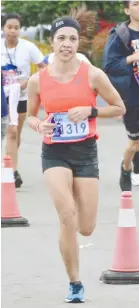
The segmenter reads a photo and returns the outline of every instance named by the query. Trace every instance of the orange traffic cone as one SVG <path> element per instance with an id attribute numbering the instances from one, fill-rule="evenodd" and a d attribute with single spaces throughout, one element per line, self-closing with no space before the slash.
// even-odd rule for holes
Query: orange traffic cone
<path id="1" fill-rule="evenodd" d="M 6 155 L 3 160 L 2 172 L 1 177 L 1 198 L 2 196 L 1 205 L 1 225 L 2 227 L 25 226 L 29 226 L 28 220 L 20 216 L 16 199 L 16 196 L 15 183 L 12 165 L 12 160 L 10 156 Z"/>
<path id="2" fill-rule="evenodd" d="M 132 199 L 132 192 L 123 192 L 121 199 L 121 205 L 119 215 L 118 226 L 117 231 L 116 242 L 112 266 L 109 270 L 103 272 L 101 276 L 100 280 L 108 284 L 139 284 L 139 246 L 137 236 L 136 223 L 136 219 Z"/>

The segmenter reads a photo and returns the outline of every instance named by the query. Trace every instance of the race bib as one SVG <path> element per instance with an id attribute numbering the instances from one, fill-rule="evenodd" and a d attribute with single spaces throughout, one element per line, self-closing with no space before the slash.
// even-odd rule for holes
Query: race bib
<path id="1" fill-rule="evenodd" d="M 53 115 L 53 119 L 52 117 L 51 123 L 56 123 L 56 126 L 53 131 L 52 142 L 60 142 L 62 141 L 66 143 L 67 142 L 78 141 L 83 139 L 88 136 L 89 132 L 89 126 L 88 119 L 75 123 L 69 120 L 68 115 L 67 113 L 56 113 L 54 114 Z"/>
<path id="2" fill-rule="evenodd" d="M 21 72 L 17 70 L 17 66 L 11 64 L 7 64 L 7 65 L 1 67 L 2 71 L 3 81 L 3 86 L 6 86 L 16 83 L 19 76 L 20 76 Z"/>
<path id="3" fill-rule="evenodd" d="M 135 62 L 133 64 L 133 72 L 136 80 L 139 86 L 139 61 Z M 131 45 L 134 51 L 135 52 L 139 52 L 139 39 L 135 40 L 132 40 Z"/>
<path id="4" fill-rule="evenodd" d="M 139 62 L 137 62 L 137 63 L 133 65 L 133 69 L 135 78 L 139 86 Z"/>

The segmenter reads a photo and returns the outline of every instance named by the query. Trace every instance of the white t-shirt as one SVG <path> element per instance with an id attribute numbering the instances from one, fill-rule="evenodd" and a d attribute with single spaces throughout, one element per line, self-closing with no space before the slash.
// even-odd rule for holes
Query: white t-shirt
<path id="1" fill-rule="evenodd" d="M 78 59 L 81 61 L 83 61 L 89 64 L 90 64 L 90 62 L 87 58 L 87 57 L 80 53 L 78 53 L 76 54 Z M 53 61 L 54 57 L 54 53 L 50 53 L 52 54 L 49 54 L 48 62 L 50 65 Z"/>
<path id="2" fill-rule="evenodd" d="M 17 67 L 17 70 L 19 74 L 19 79 L 21 75 L 21 79 L 27 80 L 30 76 L 30 65 L 32 61 L 34 64 L 38 64 L 44 61 L 44 56 L 42 53 L 35 44 L 31 42 L 24 39 L 19 38 L 18 41 L 16 48 L 10 48 L 6 49 L 5 43 L 5 39 L 1 39 L 1 61 L 2 71 L 4 66 L 6 70 L 7 66 L 11 64 L 11 63 Z M 21 91 L 20 101 L 21 99 L 22 101 L 27 99 L 27 90 L 25 89 Z"/>

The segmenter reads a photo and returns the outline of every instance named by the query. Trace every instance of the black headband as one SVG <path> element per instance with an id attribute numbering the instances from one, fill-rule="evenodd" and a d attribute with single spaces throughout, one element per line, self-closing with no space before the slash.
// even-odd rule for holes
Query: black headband
<path id="1" fill-rule="evenodd" d="M 79 34 L 80 32 L 80 25 L 77 20 L 70 18 L 72 17 L 62 17 L 64 18 L 59 18 L 55 21 L 52 24 L 52 25 L 50 33 L 51 37 L 53 37 L 56 31 L 63 27 L 70 27 L 75 28 L 78 32 Z"/>

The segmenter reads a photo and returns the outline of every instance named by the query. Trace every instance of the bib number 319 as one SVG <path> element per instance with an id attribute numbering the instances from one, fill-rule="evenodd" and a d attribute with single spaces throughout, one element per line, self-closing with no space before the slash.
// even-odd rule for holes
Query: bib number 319
<path id="1" fill-rule="evenodd" d="M 54 114 L 53 117 L 51 121 L 52 123 L 56 123 L 56 127 L 54 129 L 53 134 L 52 141 L 59 142 L 63 141 L 66 142 L 71 141 L 69 142 L 81 140 L 88 136 L 89 132 L 89 124 L 87 118 L 86 120 L 75 123 L 69 120 L 68 117 L 67 113 L 60 113 L 58 114 Z"/>

